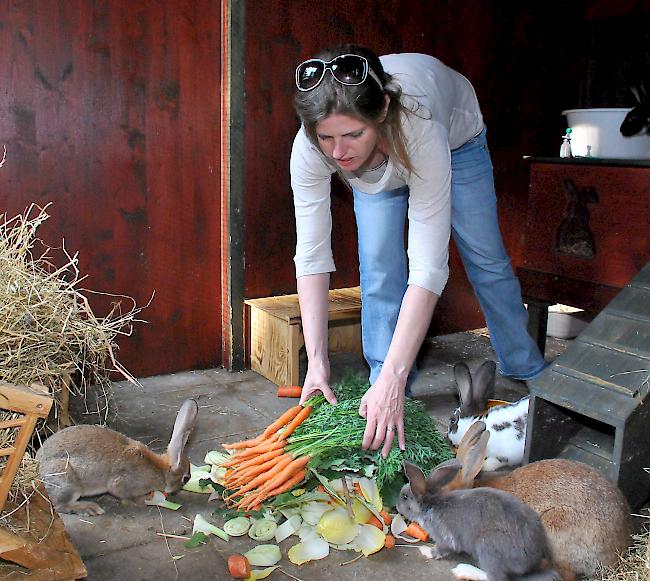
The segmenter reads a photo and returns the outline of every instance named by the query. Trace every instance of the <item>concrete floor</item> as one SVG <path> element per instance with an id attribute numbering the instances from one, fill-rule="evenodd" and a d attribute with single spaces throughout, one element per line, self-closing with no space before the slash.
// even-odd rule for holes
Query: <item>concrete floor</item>
<path id="1" fill-rule="evenodd" d="M 106 510 L 106 514 L 95 517 L 63 516 L 64 523 L 87 568 L 89 581 L 148 580 L 164 581 L 180 579 L 192 581 L 230 579 L 226 565 L 227 556 L 235 552 L 244 552 L 255 544 L 248 537 L 232 539 L 228 544 L 217 538 L 196 549 L 185 549 L 182 541 L 157 534 L 190 535 L 194 516 L 199 512 L 209 518 L 214 506 L 207 503 L 207 496 L 182 491 L 172 499 L 183 504 L 178 512 L 158 508 L 125 506 L 110 496 L 99 497 L 98 501 Z M 220 369 L 213 369 L 142 379 L 142 391 L 124 383 L 116 384 L 111 427 L 148 444 L 158 452 L 165 448 L 177 410 L 184 398 L 197 398 L 200 407 L 197 427 L 188 445 L 188 455 L 193 463 L 202 465 L 205 452 L 218 448 L 220 444 L 256 434 L 296 400 L 277 399 L 275 394 L 276 386 L 252 371 L 233 373 Z M 414 546 L 400 547 L 353 561 L 357 553 L 332 551 L 328 558 L 298 567 L 287 561 L 286 552 L 296 541 L 294 536 L 280 544 L 284 556 L 280 564 L 287 576 L 277 569 L 269 579 L 329 580 L 340 579 L 400 578 L 413 580 L 451 579 L 450 570 L 458 561 L 428 559 Z M 443 336 L 427 340 L 419 359 L 420 371 L 413 394 L 425 403 L 426 409 L 444 432 L 450 411 L 457 405 L 452 369 L 455 362 L 463 360 L 473 367 L 486 358 L 495 358 L 488 339 L 482 331 Z M 365 372 L 366 365 L 357 354 L 345 354 L 332 357 L 332 380 L 336 381 L 348 370 Z M 524 385 L 499 377 L 497 384 L 497 398 L 514 399 L 525 393 Z M 550 340 L 547 346 L 546 359 L 551 360 L 566 347 L 566 341 Z"/>

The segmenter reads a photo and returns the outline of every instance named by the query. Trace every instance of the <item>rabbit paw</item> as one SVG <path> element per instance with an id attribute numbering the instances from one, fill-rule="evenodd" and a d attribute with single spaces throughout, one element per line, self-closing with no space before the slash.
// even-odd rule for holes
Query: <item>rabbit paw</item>
<path id="1" fill-rule="evenodd" d="M 460 564 L 451 570 L 451 572 L 455 579 L 459 580 L 474 581 L 488 581 L 488 576 L 484 571 L 478 568 L 468 564 Z"/>
<path id="2" fill-rule="evenodd" d="M 58 512 L 76 514 L 83 516 L 95 516 L 104 514 L 104 509 L 96 503 L 91 501 L 77 501 L 68 503 L 55 508 Z"/>

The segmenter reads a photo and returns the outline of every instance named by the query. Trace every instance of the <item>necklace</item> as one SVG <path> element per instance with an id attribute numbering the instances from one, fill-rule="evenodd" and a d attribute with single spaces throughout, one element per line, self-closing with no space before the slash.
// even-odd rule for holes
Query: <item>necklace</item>
<path id="1" fill-rule="evenodd" d="M 389 158 L 385 157 L 384 158 L 379 164 L 374 167 L 364 170 L 363 173 L 367 173 L 376 171 L 380 169 L 384 166 L 387 165 L 388 159 Z"/>

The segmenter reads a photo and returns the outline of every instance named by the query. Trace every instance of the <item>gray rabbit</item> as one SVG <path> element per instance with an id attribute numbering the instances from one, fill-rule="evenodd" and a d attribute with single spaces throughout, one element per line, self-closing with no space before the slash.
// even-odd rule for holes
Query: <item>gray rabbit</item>
<path id="1" fill-rule="evenodd" d="M 39 465 L 39 475 L 57 512 L 87 515 L 99 515 L 105 511 L 96 503 L 91 501 L 78 501 L 80 497 L 92 496 L 107 493 L 124 500 L 140 504 L 153 491 L 172 493 L 178 491 L 189 478 L 189 462 L 184 453 L 185 444 L 195 424 L 198 408 L 196 400 L 188 399 L 182 405 L 176 417 L 172 435 L 166 453 L 156 454 L 144 444 L 105 427 L 94 425 L 79 425 L 66 428 L 55 433 L 46 440 L 36 454 Z"/>
<path id="2" fill-rule="evenodd" d="M 545 532 L 538 515 L 530 508 L 510 493 L 486 488 L 446 492 L 443 487 L 456 477 L 462 466 L 456 458 L 442 463 L 426 478 L 417 466 L 405 462 L 404 467 L 409 483 L 402 488 L 397 503 L 397 510 L 408 519 L 416 521 L 428 532 L 435 545 L 435 558 L 442 558 L 451 553 L 466 553 L 474 558 L 488 581 L 507 581 L 512 578 L 520 578 L 550 581 L 560 578 L 552 568 L 551 555 Z"/>

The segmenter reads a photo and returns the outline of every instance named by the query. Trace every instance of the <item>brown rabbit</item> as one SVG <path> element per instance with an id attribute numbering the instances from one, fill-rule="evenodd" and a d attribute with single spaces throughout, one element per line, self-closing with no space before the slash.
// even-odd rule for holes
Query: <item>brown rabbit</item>
<path id="1" fill-rule="evenodd" d="M 195 423 L 198 407 L 196 400 L 188 399 L 182 405 L 176 417 L 172 435 L 166 453 L 156 454 L 144 444 L 105 427 L 93 425 L 80 425 L 68 427 L 54 434 L 46 440 L 36 454 L 39 465 L 39 473 L 57 512 L 87 515 L 99 515 L 105 511 L 96 503 L 91 501 L 79 501 L 79 497 L 92 496 L 108 493 L 125 501 L 140 503 L 155 489 L 169 494 L 178 491 L 189 478 L 189 462 L 184 454 L 185 445 Z"/>
<path id="2" fill-rule="evenodd" d="M 626 549 L 631 540 L 630 506 L 620 490 L 595 469 L 583 463 L 558 458 L 538 461 L 522 466 L 503 476 L 491 474 L 477 480 L 485 455 L 489 433 L 482 422 L 478 422 L 469 429 L 457 451 L 464 469 L 448 486 L 449 490 L 477 487 L 492 487 L 512 493 L 534 509 L 540 516 L 548 537 L 556 568 L 566 580 L 595 574 L 598 564 L 612 566 L 618 562 L 618 554 Z"/>

